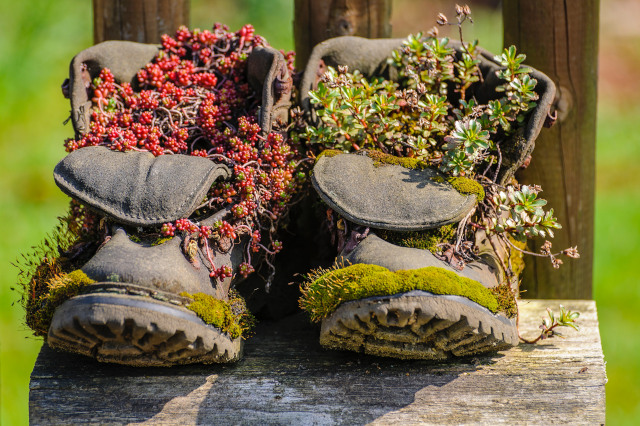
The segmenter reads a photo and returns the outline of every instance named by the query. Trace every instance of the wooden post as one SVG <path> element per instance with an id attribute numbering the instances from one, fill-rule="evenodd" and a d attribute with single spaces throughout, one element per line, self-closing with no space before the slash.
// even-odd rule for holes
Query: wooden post
<path id="1" fill-rule="evenodd" d="M 552 78 L 558 87 L 556 102 L 558 120 L 552 128 L 541 132 L 529 167 L 519 175 L 520 183 L 539 183 L 544 190 L 543 194 L 562 226 L 552 241 L 555 250 L 577 245 L 582 257 L 578 260 L 568 259 L 558 270 L 554 269 L 548 259 L 527 257 L 523 283 L 527 298 L 561 298 L 590 299 L 592 295 L 592 280 L 594 209 L 596 115 L 599 0 L 572 1 L 544 0 L 533 1 L 521 0 L 505 0 L 503 4 L 504 46 L 515 45 L 527 55 L 526 63 L 544 72 Z M 544 240 L 534 242 L 539 246 Z"/>
<path id="2" fill-rule="evenodd" d="M 93 0 L 94 32 L 94 44 L 107 40 L 123 40 L 147 43 L 159 43 L 161 35 L 165 33 L 173 34 L 180 25 L 189 25 L 190 0 Z"/>
<path id="3" fill-rule="evenodd" d="M 294 19 L 294 31 L 296 55 L 296 65 L 298 69 L 303 69 L 314 46 L 322 41 L 332 37 L 350 35 L 371 38 L 387 38 L 391 36 L 391 0 L 295 0 Z"/>

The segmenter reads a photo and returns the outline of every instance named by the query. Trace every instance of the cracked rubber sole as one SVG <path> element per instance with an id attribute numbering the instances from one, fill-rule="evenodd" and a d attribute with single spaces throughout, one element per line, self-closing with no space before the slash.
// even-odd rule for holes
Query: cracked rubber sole
<path id="1" fill-rule="evenodd" d="M 508 349 L 518 344 L 516 320 L 497 315 L 480 305 L 460 296 L 438 295 L 418 290 L 393 296 L 373 297 L 344 303 L 322 322 L 320 343 L 327 348 L 356 351 L 374 355 L 407 359 L 445 360 L 453 357 L 468 356 Z"/>
<path id="2" fill-rule="evenodd" d="M 195 363 L 223 363 L 237 361 L 241 358 L 243 342 L 241 338 L 233 339 L 218 329 L 205 323 L 194 313 L 182 307 L 144 297 L 112 294 L 88 294 L 73 297 L 57 308 L 50 327 L 47 340 L 50 347 L 95 358 L 99 361 L 134 366 L 168 366 Z"/>

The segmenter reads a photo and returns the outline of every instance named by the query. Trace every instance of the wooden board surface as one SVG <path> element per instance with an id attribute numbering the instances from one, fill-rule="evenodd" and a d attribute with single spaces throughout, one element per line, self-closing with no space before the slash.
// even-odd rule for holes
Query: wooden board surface
<path id="1" fill-rule="evenodd" d="M 254 337 L 246 342 L 244 360 L 234 365 L 192 366 L 173 368 L 133 368 L 101 364 L 88 358 L 55 352 L 44 346 L 35 364 L 30 383 L 30 420 L 33 425 L 79 423 L 110 424 L 135 423 L 162 424 L 290 424 L 310 425 L 339 424 L 436 424 L 440 423 L 531 424 L 602 424 L 605 420 L 605 390 L 606 376 L 599 334 L 595 302 L 533 300 L 521 302 L 521 327 L 526 337 L 533 337 L 547 306 L 557 310 L 559 303 L 582 314 L 579 321 L 581 332 L 564 331 L 565 339 L 555 337 L 533 345 L 523 344 L 499 355 L 468 358 L 442 364 L 378 358 L 354 353 L 323 350 L 317 342 L 318 329 L 311 326 L 299 315 L 276 322 L 259 324 Z"/>

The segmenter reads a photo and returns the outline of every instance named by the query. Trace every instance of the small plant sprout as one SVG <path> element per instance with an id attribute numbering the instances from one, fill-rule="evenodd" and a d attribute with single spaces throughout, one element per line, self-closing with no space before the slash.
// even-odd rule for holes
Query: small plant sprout
<path id="1" fill-rule="evenodd" d="M 571 247 L 556 253 L 552 253 L 552 243 L 547 240 L 540 248 L 540 253 L 530 252 L 514 245 L 513 240 L 524 243 L 528 239 L 536 237 L 554 237 L 554 229 L 561 229 L 561 226 L 553 215 L 553 208 L 546 212 L 541 208 L 547 204 L 546 200 L 537 198 L 538 192 L 542 190 L 537 186 L 522 185 L 518 190 L 513 186 L 508 186 L 506 191 L 495 193 L 489 201 L 491 208 L 495 209 L 495 215 L 490 219 L 487 229 L 490 234 L 494 234 L 505 244 L 517 250 L 530 255 L 549 258 L 556 269 L 564 262 L 557 257 L 563 255 L 572 258 L 580 258 L 577 247 Z"/>
<path id="2" fill-rule="evenodd" d="M 534 188 L 526 185 L 522 185 L 519 191 L 512 186 L 508 186 L 506 191 L 501 191 L 493 196 L 492 201 L 494 205 L 500 210 L 508 213 L 508 217 L 492 218 L 489 228 L 490 231 L 497 233 L 507 233 L 518 241 L 524 242 L 527 238 L 536 237 L 554 236 L 553 229 L 561 229 L 561 225 L 556 220 L 553 216 L 553 208 L 546 212 L 541 208 L 548 203 L 545 199 L 536 199 L 538 191 Z"/>
<path id="3" fill-rule="evenodd" d="M 562 305 L 560 305 L 560 313 L 557 317 L 550 308 L 547 308 L 548 317 L 542 317 L 542 323 L 539 327 L 541 331 L 540 335 L 534 339 L 529 340 L 519 336 L 522 341 L 529 344 L 534 344 L 541 340 L 543 340 L 555 336 L 563 337 L 556 329 L 560 327 L 570 327 L 579 332 L 579 328 L 575 321 L 579 318 L 580 314 L 579 312 L 575 312 L 568 310 Z"/>
<path id="4" fill-rule="evenodd" d="M 469 120 L 455 122 L 453 131 L 450 136 L 445 137 L 446 145 L 446 154 L 440 169 L 444 172 L 450 172 L 455 176 L 461 175 L 463 176 L 472 173 L 473 167 L 476 162 L 490 146 L 489 133 L 487 130 L 483 130 L 481 124 L 474 118 Z"/>

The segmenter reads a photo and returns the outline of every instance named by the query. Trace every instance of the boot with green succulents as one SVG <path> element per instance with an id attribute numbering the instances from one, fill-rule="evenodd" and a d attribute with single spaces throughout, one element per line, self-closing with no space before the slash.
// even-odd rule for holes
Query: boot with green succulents
<path id="1" fill-rule="evenodd" d="M 334 267 L 312 271 L 302 289 L 301 305 L 315 321 L 322 322 L 320 341 L 326 347 L 401 358 L 442 359 L 503 350 L 518 344 L 517 311 L 518 281 L 526 239 L 533 236 L 551 237 L 559 226 L 552 212 L 541 209 L 547 202 L 537 197 L 540 187 L 520 185 L 514 178 L 515 172 L 527 163 L 540 130 L 550 119 L 549 113 L 556 86 L 545 74 L 521 64 L 526 57 L 511 47 L 496 57 L 473 43 L 438 38 L 436 28 L 427 37 L 420 34 L 403 39 L 370 40 L 354 37 L 338 37 L 315 46 L 302 79 L 301 103 L 309 124 L 298 136 L 317 157 L 310 180 L 326 207 L 326 220 L 337 254 Z M 575 248 L 552 254 L 550 241 L 538 252 L 559 266 L 558 254 L 578 257 Z M 468 8 L 458 8 L 457 26 L 469 18 Z"/>
<path id="2" fill-rule="evenodd" d="M 174 37 L 163 36 L 161 46 L 124 42 L 105 42 L 81 52 L 71 61 L 70 78 L 62 88 L 71 101 L 71 116 L 77 136 L 64 143 L 69 154 L 55 167 L 54 178 L 61 190 L 72 198 L 70 213 L 51 236 L 22 262 L 23 301 L 27 324 L 53 348 L 86 355 L 101 361 L 137 366 L 166 366 L 198 362 L 208 363 L 237 361 L 241 356 L 243 343 L 254 319 L 234 287 L 266 258 L 267 262 L 283 247 L 274 235 L 301 182 L 296 170 L 299 152 L 286 138 L 285 128 L 290 104 L 292 62 L 274 49 L 248 25 L 234 33 L 217 23 L 210 32 L 180 28 Z"/>

